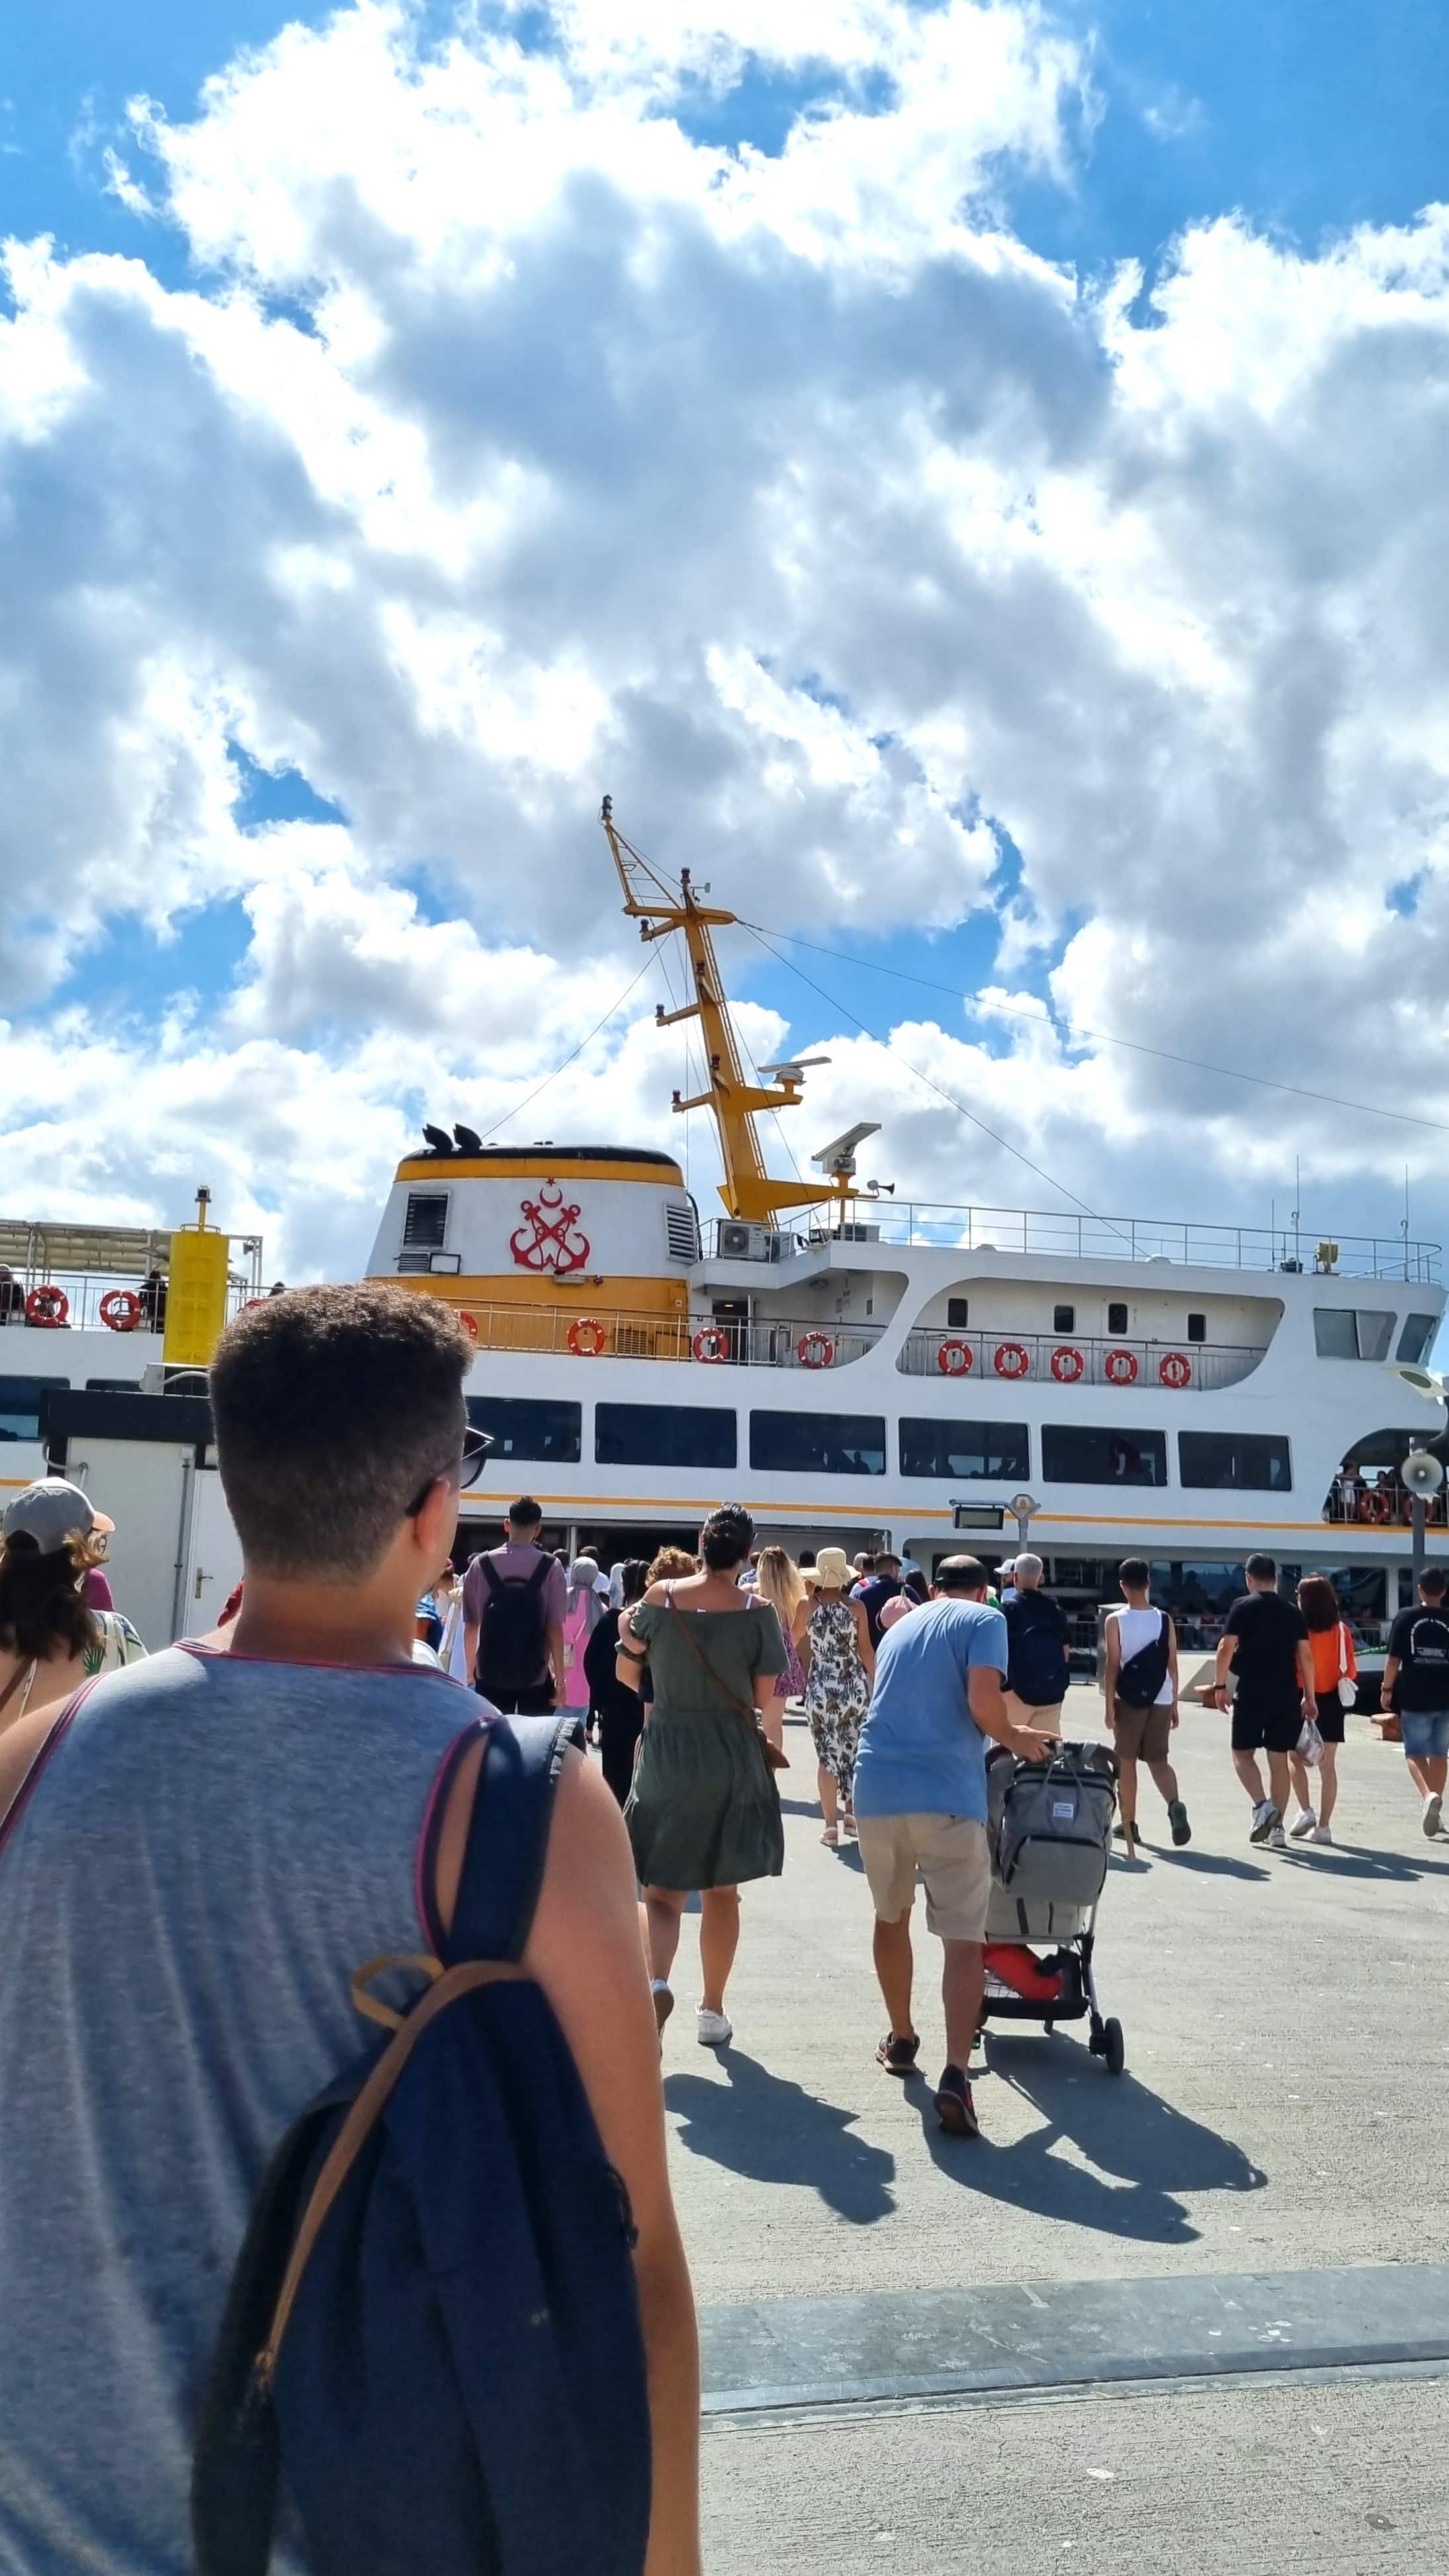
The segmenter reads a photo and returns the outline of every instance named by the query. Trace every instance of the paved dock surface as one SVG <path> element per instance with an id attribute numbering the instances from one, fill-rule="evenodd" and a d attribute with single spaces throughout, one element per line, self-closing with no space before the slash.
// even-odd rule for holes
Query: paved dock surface
<path id="1" fill-rule="evenodd" d="M 994 2029 L 977 2089 L 981 2141 L 943 2138 L 924 2081 L 902 2087 L 873 2064 L 882 2017 L 870 1966 L 870 1905 L 856 1855 L 821 1849 L 808 1738 L 791 1726 L 785 1877 L 746 1891 L 744 1939 L 729 2002 L 738 2037 L 718 2058 L 693 2041 L 694 1925 L 686 1923 L 665 2063 L 675 2182 L 705 2323 L 711 2576 L 755 2568 L 762 2543 L 787 2570 L 1097 2568 L 1132 2552 L 1170 2569 L 1237 2566 L 1417 2570 L 1449 2560 L 1440 2456 L 1449 2415 L 1449 2304 L 1441 2260 L 1449 2101 L 1449 1844 L 1425 1841 L 1401 1756 L 1351 1719 L 1334 1849 L 1254 1850 L 1221 1716 L 1191 1710 L 1175 1740 L 1195 1840 L 1174 1853 L 1153 1791 L 1143 1785 L 1149 1851 L 1136 1866 L 1114 1862 L 1099 1919 L 1103 2007 L 1125 2023 L 1128 2072 L 1115 2082 L 1087 2053 L 1081 2030 Z M 928 2078 L 942 2058 L 936 1945 L 920 1934 L 918 2013 Z M 1098 1694 L 1075 1689 L 1070 1731 L 1101 1733 Z"/>

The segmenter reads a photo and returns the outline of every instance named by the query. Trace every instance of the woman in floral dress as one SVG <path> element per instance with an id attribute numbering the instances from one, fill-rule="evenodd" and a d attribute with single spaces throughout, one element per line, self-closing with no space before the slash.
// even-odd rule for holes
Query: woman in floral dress
<path id="1" fill-rule="evenodd" d="M 817 1782 L 824 1820 L 823 1844 L 837 1850 L 841 1828 L 854 1835 L 853 1786 L 856 1755 L 874 1676 L 874 1653 L 864 1606 L 849 1597 L 850 1569 L 842 1549 L 829 1547 L 819 1550 L 816 1586 L 800 1603 L 794 1620 L 794 1641 L 805 1675 L 804 1709 L 818 1756 Z"/>

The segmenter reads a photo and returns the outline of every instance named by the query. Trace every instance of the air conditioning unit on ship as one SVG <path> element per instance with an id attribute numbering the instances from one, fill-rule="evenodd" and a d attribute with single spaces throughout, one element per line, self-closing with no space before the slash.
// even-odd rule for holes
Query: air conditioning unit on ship
<path id="1" fill-rule="evenodd" d="M 765 1224 L 731 1221 L 720 1221 L 717 1238 L 718 1256 L 722 1259 L 760 1262 L 778 1259 L 780 1236 Z"/>

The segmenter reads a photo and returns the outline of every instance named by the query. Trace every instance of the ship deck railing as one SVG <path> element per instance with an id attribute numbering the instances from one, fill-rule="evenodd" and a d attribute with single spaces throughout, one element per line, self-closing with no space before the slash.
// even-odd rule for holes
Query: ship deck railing
<path id="1" fill-rule="evenodd" d="M 1303 1226 L 1265 1229 L 1174 1220 L 1112 1217 L 892 1200 L 862 1195 L 843 1221 L 814 1228 L 802 1223 L 777 1233 L 752 1227 L 750 1260 L 775 1261 L 839 1245 L 860 1257 L 876 1246 L 1022 1255 L 1035 1258 L 1216 1268 L 1261 1273 L 1355 1277 L 1423 1284 L 1439 1281 L 1441 1245 L 1396 1234 L 1387 1238 L 1352 1235 Z M 704 1250 L 709 1259 L 740 1258 L 721 1237 L 722 1226 L 737 1237 L 739 1225 L 722 1218 L 704 1228 Z"/>
<path id="2" fill-rule="evenodd" d="M 1075 1384 L 1121 1390 L 1133 1386 L 1166 1392 L 1210 1392 L 1240 1383 L 1261 1364 L 1267 1347 L 1034 1333 L 1004 1330 L 960 1331 L 915 1328 L 908 1334 L 897 1365 L 905 1375 L 949 1379 L 963 1389 L 973 1384 L 1029 1383 L 1065 1388 Z"/>
<path id="3" fill-rule="evenodd" d="M 54 1270 L 0 1279 L 0 1330 L 16 1338 L 23 1332 L 29 1344 L 67 1330 L 110 1330 L 121 1345 L 135 1332 L 164 1332 L 168 1285 L 145 1274 L 94 1274 Z M 227 1292 L 228 1320 L 258 1295 L 258 1281 L 232 1273 Z M 33 1320 L 26 1312 L 27 1300 L 35 1288 L 58 1289 L 66 1302 L 49 1322 L 40 1311 Z M 104 1315 L 101 1308 L 119 1289 L 140 1308 L 134 1323 L 113 1322 L 110 1317 L 130 1311 L 128 1307 L 114 1306 Z M 0 1343 L 0 1352 L 13 1348 L 13 1342 Z M 7 1361 L 0 1355 L 0 1375 L 5 1372 Z"/>

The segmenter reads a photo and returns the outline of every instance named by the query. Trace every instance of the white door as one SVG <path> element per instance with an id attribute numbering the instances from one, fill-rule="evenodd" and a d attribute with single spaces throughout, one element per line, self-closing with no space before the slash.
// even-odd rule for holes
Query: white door
<path id="1" fill-rule="evenodd" d="M 240 1546 L 215 1468 L 193 1469 L 179 1634 L 201 1636 L 213 1629 L 230 1592 L 241 1578 L 242 1567 Z"/>

